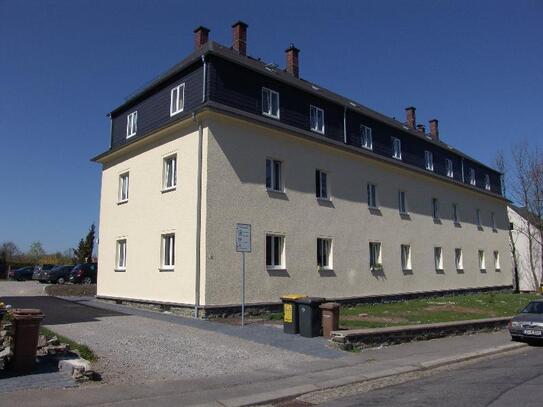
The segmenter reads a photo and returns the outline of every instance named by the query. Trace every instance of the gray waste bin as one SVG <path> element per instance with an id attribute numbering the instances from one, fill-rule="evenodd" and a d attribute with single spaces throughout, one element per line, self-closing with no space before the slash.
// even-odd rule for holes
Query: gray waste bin
<path id="1" fill-rule="evenodd" d="M 299 316 L 299 327 L 300 335 L 306 337 L 312 337 L 321 336 L 322 326 L 322 322 L 321 311 L 319 307 L 321 304 L 325 302 L 325 298 L 315 297 L 308 297 L 297 300 Z"/>

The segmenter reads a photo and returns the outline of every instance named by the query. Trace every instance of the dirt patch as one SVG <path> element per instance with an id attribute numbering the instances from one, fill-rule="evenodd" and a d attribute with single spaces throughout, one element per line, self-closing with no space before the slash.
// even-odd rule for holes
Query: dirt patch
<path id="1" fill-rule="evenodd" d="M 449 312 L 463 313 L 482 314 L 487 314 L 490 316 L 495 316 L 495 313 L 477 308 L 467 307 L 450 304 L 444 304 L 442 305 L 432 305 L 424 308 L 425 311 L 436 312 L 440 312 L 444 311 Z"/>
<path id="2" fill-rule="evenodd" d="M 45 289 L 46 293 L 51 296 L 68 296 L 80 297 L 96 296 L 96 284 L 82 285 L 84 284 L 55 284 L 53 285 L 48 285 Z"/>
<path id="3" fill-rule="evenodd" d="M 373 322 L 380 323 L 397 323 L 399 324 L 404 323 L 408 323 L 409 321 L 408 319 L 399 317 L 392 317 L 374 316 L 366 314 L 360 314 L 358 315 L 350 315 L 341 317 L 342 320 L 361 321 Z"/>

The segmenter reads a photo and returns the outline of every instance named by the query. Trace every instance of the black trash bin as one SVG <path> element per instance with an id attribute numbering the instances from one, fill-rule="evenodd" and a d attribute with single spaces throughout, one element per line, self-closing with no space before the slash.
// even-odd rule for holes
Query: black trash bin
<path id="1" fill-rule="evenodd" d="M 304 295 L 298 294 L 289 294 L 281 297 L 283 304 L 283 317 L 284 333 L 293 334 L 299 334 L 298 308 L 296 301 L 304 297 Z"/>
<path id="2" fill-rule="evenodd" d="M 315 297 L 308 297 L 297 300 L 299 316 L 299 325 L 300 335 L 306 337 L 312 337 L 321 336 L 322 326 L 322 322 L 321 311 L 319 307 L 321 304 L 325 302 L 325 298 Z"/>

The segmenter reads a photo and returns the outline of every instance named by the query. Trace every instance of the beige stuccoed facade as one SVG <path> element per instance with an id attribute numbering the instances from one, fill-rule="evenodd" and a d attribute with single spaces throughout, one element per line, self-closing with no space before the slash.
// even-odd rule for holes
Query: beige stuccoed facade
<path id="1" fill-rule="evenodd" d="M 202 177 L 200 260 L 200 302 L 202 306 L 239 304 L 241 255 L 235 251 L 235 223 L 252 224 L 252 252 L 246 255 L 246 302 L 251 303 L 276 303 L 282 294 L 296 293 L 333 298 L 343 298 L 512 285 L 511 263 L 508 251 L 507 214 L 505 200 L 439 178 L 351 151 L 222 114 L 208 111 L 196 116 L 201 123 Z M 98 296 L 194 305 L 196 293 L 198 143 L 200 135 L 194 120 L 190 119 L 169 129 L 146 138 L 102 159 L 103 167 L 100 226 Z M 284 236 L 284 270 L 267 270 L 265 238 L 268 233 Z M 170 231 L 176 233 L 176 262 L 174 272 L 160 271 L 161 234 Z M 284 193 L 266 191 L 265 158 L 272 158 L 283 162 Z M 178 184 L 174 191 L 162 193 L 163 158 L 173 153 L 178 156 Z M 317 237 L 332 239 L 331 270 L 319 271 L 317 267 Z M 331 201 L 318 201 L 315 196 L 315 169 L 328 172 Z M 369 265 L 369 242 L 381 242 L 383 271 L 371 272 Z M 115 272 L 116 239 L 127 238 L 126 272 Z M 118 204 L 119 174 L 130 171 L 130 193 L 127 204 Z M 378 210 L 368 210 L 366 191 L 367 182 L 377 185 Z M 411 245 L 412 271 L 402 271 L 400 249 L 401 244 Z M 406 191 L 409 216 L 399 216 L 398 190 Z M 443 248 L 443 271 L 435 271 L 433 250 L 435 246 Z M 431 199 L 439 198 L 441 222 L 433 221 Z M 454 248 L 462 248 L 463 272 L 456 271 Z M 458 204 L 460 226 L 452 221 L 452 203 Z M 486 270 L 480 271 L 478 250 L 485 252 Z M 500 253 L 500 270 L 494 270 L 494 250 Z M 476 208 L 480 209 L 483 227 L 476 227 Z M 491 211 L 495 216 L 496 230 L 491 227 Z"/>

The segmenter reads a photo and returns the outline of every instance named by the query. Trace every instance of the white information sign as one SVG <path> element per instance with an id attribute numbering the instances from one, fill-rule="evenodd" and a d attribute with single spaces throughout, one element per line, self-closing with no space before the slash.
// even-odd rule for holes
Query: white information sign
<path id="1" fill-rule="evenodd" d="M 237 223 L 236 226 L 236 252 L 251 252 L 251 224 L 241 224 Z"/>

